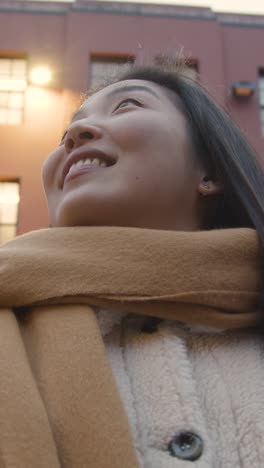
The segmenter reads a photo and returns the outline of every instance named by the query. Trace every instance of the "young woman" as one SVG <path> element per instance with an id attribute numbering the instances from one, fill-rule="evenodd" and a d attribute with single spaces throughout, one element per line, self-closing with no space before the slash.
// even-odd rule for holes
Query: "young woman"
<path id="1" fill-rule="evenodd" d="M 0 290 L 0 297 L 5 307 L 15 307 L 17 320 L 40 396 L 48 416 L 45 428 L 47 451 L 43 453 L 39 438 L 30 447 L 40 447 L 38 466 L 130 468 L 137 467 L 170 468 L 194 466 L 202 468 L 261 468 L 264 458 L 264 377 L 262 324 L 263 320 L 263 252 L 264 230 L 263 169 L 255 153 L 230 118 L 198 83 L 192 81 L 183 70 L 173 71 L 154 66 L 133 66 L 89 96 L 74 115 L 58 147 L 45 162 L 42 175 L 47 201 L 51 229 L 27 234 L 4 246 L 0 258 L 0 264 L 4 265 L 4 292 Z M 28 457 L 22 442 L 16 450 L 23 462 Z M 36 418 L 31 414 L 28 420 L 37 431 Z M 51 428 L 52 441 L 48 438 L 46 426 Z"/>

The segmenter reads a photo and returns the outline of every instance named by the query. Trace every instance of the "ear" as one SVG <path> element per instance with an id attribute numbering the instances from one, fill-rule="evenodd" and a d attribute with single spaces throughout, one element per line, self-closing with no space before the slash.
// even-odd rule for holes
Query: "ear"
<path id="1" fill-rule="evenodd" d="M 203 174 L 198 185 L 198 192 L 199 192 L 204 196 L 208 196 L 215 195 L 219 193 L 223 192 L 224 188 L 222 183 L 214 178 L 207 174 Z"/>

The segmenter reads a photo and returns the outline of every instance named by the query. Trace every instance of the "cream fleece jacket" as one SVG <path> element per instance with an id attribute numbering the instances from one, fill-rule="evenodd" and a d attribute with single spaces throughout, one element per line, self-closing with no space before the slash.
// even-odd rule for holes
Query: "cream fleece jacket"
<path id="1" fill-rule="evenodd" d="M 183 322 L 165 321 L 159 324 L 157 332 L 144 334 L 141 330 L 146 317 L 108 311 L 102 309 L 97 311 L 97 317 L 111 366 L 129 421 L 139 463 L 142 468 L 220 468 L 262 468 L 264 464 L 264 368 L 263 360 L 264 344 L 263 336 L 255 329 L 218 331 L 186 326 Z M 181 459 L 171 455 L 167 447 L 176 434 L 188 432 L 196 433 L 202 440 L 203 454 L 195 461 Z"/>
<path id="2" fill-rule="evenodd" d="M 0 468 L 92 468 L 185 467 L 244 466 L 255 468 L 262 462 L 263 414 L 262 337 L 258 331 L 264 316 L 258 305 L 260 291 L 263 286 L 260 240 L 255 230 L 246 228 L 219 230 L 208 232 L 176 232 L 129 228 L 86 226 L 48 229 L 26 234 L 2 246 L 0 250 L 0 370 Z M 93 306 L 113 311 L 122 310 L 136 315 L 124 317 L 102 337 Z M 179 325 L 179 320 L 194 325 L 229 329 L 222 334 L 205 335 L 201 328 L 192 339 L 192 332 Z M 155 318 L 160 324 L 156 332 L 148 334 L 140 316 Z"/>

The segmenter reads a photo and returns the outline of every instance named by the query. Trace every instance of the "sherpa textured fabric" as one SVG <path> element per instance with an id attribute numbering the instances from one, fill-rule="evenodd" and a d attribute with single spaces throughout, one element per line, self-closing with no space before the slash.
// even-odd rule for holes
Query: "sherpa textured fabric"
<path id="1" fill-rule="evenodd" d="M 58 467 L 135 468 L 139 466 L 138 450 L 135 445 L 127 411 L 118 388 L 99 327 L 94 307 L 105 307 L 113 312 L 122 311 L 196 325 L 233 329 L 256 327 L 261 314 L 256 308 L 262 281 L 259 264 L 260 245 L 256 232 L 251 229 L 233 229 L 203 232 L 180 232 L 111 227 L 81 227 L 75 228 L 56 228 L 32 232 L 5 244 L 0 249 L 0 340 L 1 344 L 0 363 L 0 468 Z M 236 341 L 226 345 L 229 366 Z M 249 410 L 251 427 L 256 423 L 254 405 Z M 185 386 L 187 399 L 196 392 L 196 388 Z M 157 388 L 163 387 L 162 376 L 158 372 Z M 216 390 L 212 386 L 207 398 L 215 398 Z M 195 465 L 203 467 L 203 457 Z M 245 444 L 248 433 L 242 433 Z M 222 458 L 215 458 L 221 467 Z M 246 452 L 252 446 L 246 444 Z"/>
<path id="2" fill-rule="evenodd" d="M 100 309 L 97 315 L 108 356 L 129 421 L 139 465 L 145 468 L 264 468 L 264 365 L 263 361 L 264 343 L 264 335 L 252 329 L 228 330 L 218 331 L 210 329 L 198 331 L 198 327 L 189 328 L 183 323 L 175 321 L 162 321 L 153 333 L 144 332 L 145 317 L 124 313 L 119 316 L 110 311 Z M 176 436 L 188 432 L 196 434 L 202 439 L 203 449 L 201 456 L 196 461 L 186 460 L 171 456 L 168 447 L 171 440 Z"/>

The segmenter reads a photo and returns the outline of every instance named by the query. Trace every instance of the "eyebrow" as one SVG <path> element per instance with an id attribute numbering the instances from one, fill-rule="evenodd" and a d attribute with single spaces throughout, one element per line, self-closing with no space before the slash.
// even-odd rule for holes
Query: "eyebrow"
<path id="1" fill-rule="evenodd" d="M 126 86 L 123 86 L 119 88 L 116 88 L 109 92 L 105 97 L 110 97 L 114 95 L 124 93 L 122 92 L 139 91 L 145 91 L 159 99 L 160 99 L 160 97 L 155 91 L 148 87 L 143 85 L 130 85 Z M 81 112 L 80 110 L 73 114 L 72 121 L 73 121 L 77 119 L 82 116 L 82 110 Z"/>
<path id="2" fill-rule="evenodd" d="M 118 88 L 114 89 L 109 93 L 108 93 L 107 97 L 120 93 L 128 91 L 135 91 L 140 90 L 146 91 L 151 94 L 160 99 L 159 95 L 153 90 L 150 88 L 146 86 L 142 85 L 128 85 Z"/>

